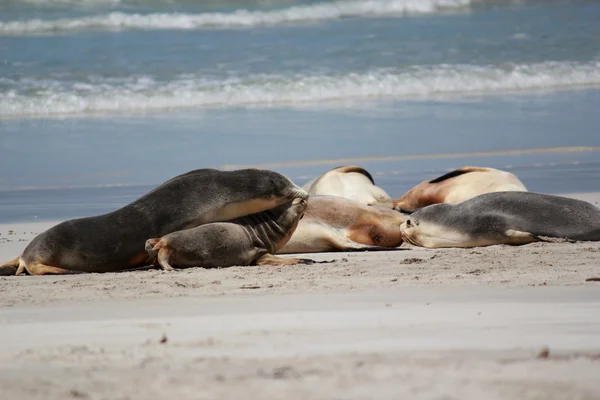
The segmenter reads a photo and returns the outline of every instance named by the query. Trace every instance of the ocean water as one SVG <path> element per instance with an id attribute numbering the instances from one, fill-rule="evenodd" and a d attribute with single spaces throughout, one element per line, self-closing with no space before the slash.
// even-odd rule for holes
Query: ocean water
<path id="1" fill-rule="evenodd" d="M 396 198 L 416 183 L 462 165 L 479 165 L 511 169 L 534 191 L 553 193 L 600 191 L 600 2 L 577 0 L 407 0 L 319 1 L 269 0 L 209 1 L 175 0 L 3 0 L 0 9 L 0 222 L 68 218 L 96 214 L 118 208 L 170 177 L 194 168 L 260 166 L 280 171 L 299 183 L 334 166 L 353 163 L 369 168 L 380 185 Z"/>

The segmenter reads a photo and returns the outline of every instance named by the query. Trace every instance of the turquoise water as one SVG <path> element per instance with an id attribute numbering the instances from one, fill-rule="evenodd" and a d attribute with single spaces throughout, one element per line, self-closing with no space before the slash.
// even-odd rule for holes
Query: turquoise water
<path id="1" fill-rule="evenodd" d="M 511 168 L 532 190 L 556 193 L 600 190 L 599 150 L 574 151 L 573 146 L 600 147 L 600 3 L 591 1 L 374 0 L 325 2 L 311 1 L 245 1 L 9 0 L 0 3 L 0 169 L 0 222 L 41 219 L 59 219 L 100 213 L 119 207 L 167 178 L 194 168 L 260 165 L 283 172 L 299 183 L 338 164 L 359 163 L 375 173 L 377 182 L 395 197 L 422 180 L 464 164 Z M 561 147 L 553 153 L 527 152 L 512 156 L 506 150 Z"/>

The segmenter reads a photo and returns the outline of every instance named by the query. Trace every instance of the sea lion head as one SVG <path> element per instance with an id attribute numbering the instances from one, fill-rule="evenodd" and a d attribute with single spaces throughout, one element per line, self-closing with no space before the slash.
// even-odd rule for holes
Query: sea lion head
<path id="1" fill-rule="evenodd" d="M 453 211 L 455 206 L 450 204 L 435 204 L 423 208 L 407 216 L 406 220 L 400 227 L 400 231 L 404 240 L 416 246 L 429 248 L 448 247 L 457 247 L 456 243 L 463 243 L 467 241 L 467 235 L 460 231 L 460 223 L 449 223 Z"/>
<path id="2" fill-rule="evenodd" d="M 270 239 L 275 252 L 283 247 L 289 240 L 296 229 L 300 220 L 302 219 L 308 206 L 308 199 L 301 195 L 301 196 L 295 198 L 290 202 L 281 205 L 267 212 L 272 216 L 272 223 L 273 227 L 270 230 L 272 236 Z"/>
<path id="3" fill-rule="evenodd" d="M 284 204 L 297 198 L 308 200 L 308 192 L 302 188 L 293 183 L 290 179 L 283 175 L 274 171 L 263 169 L 251 169 L 252 173 L 248 173 L 248 179 L 244 185 L 254 192 L 257 197 L 262 197 L 266 199 L 279 199 L 278 204 Z"/>

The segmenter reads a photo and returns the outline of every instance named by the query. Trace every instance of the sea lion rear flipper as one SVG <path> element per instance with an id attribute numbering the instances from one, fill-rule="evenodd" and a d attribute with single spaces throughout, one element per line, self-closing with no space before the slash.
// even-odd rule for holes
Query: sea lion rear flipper
<path id="1" fill-rule="evenodd" d="M 327 239 L 334 250 L 339 251 L 362 251 L 373 250 L 378 249 L 376 250 L 380 250 L 384 247 L 379 246 L 367 245 L 353 241 L 349 239 L 340 237 L 331 237 Z M 390 249 L 389 247 L 384 249 Z"/>
<path id="2" fill-rule="evenodd" d="M 511 229 L 508 229 L 505 233 L 511 240 L 515 244 L 525 244 L 534 242 L 539 241 L 548 241 L 548 237 L 539 236 L 531 233 L 532 232 L 519 231 Z"/>
<path id="3" fill-rule="evenodd" d="M 161 266 L 164 270 L 173 271 L 174 269 L 170 264 L 170 260 L 172 253 L 172 251 L 166 247 L 161 247 L 158 253 L 158 261 Z"/>
<path id="4" fill-rule="evenodd" d="M 286 265 L 307 264 L 311 264 L 315 261 L 308 259 L 294 258 L 280 257 L 267 253 L 256 260 L 255 265 Z"/>
<path id="5" fill-rule="evenodd" d="M 14 259 L 0 265 L 0 276 L 2 276 L 15 275 L 17 271 L 19 266 L 20 256 L 19 256 Z"/>

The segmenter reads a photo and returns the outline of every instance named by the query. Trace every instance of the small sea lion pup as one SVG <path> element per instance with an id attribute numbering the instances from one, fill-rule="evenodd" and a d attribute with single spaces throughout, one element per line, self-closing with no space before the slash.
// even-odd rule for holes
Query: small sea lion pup
<path id="1" fill-rule="evenodd" d="M 432 180 L 422 182 L 393 202 L 393 208 L 397 210 L 415 210 L 432 204 L 443 203 L 457 204 L 484 193 L 507 191 L 527 191 L 525 185 L 512 173 L 492 168 L 464 166 Z"/>
<path id="2" fill-rule="evenodd" d="M 306 213 L 288 242 L 278 253 L 303 253 L 337 251 L 360 250 L 372 249 L 376 247 L 396 247 L 403 243 L 400 231 L 400 226 L 405 220 L 406 216 L 389 208 L 365 205 L 353 200 L 335 196 L 311 196 Z"/>
<path id="3" fill-rule="evenodd" d="M 375 185 L 372 175 L 360 166 L 341 166 L 331 170 L 307 183 L 303 187 L 311 196 L 316 195 L 329 195 L 342 197 L 357 201 L 366 205 L 377 205 L 391 208 L 392 204 L 392 199 L 384 190 Z"/>
<path id="4" fill-rule="evenodd" d="M 303 198 L 296 198 L 291 203 L 287 203 L 270 210 L 224 222 L 211 223 L 187 230 L 174 232 L 157 239 L 149 239 L 146 243 L 146 250 L 152 258 L 157 257 L 159 264 L 166 270 L 173 270 L 173 266 L 182 268 L 195 266 L 206 267 L 220 267 L 275 264 L 297 264 L 306 260 L 279 257 L 273 256 L 290 238 L 307 207 L 307 201 Z"/>
<path id="5" fill-rule="evenodd" d="M 13 273 L 20 274 L 27 272 L 32 275 L 83 272 L 110 272 L 144 266 L 149 259 L 143 245 L 149 237 L 161 237 L 169 233 L 213 222 L 224 221 L 268 210 L 298 197 L 307 198 L 307 193 L 284 176 L 273 171 L 254 169 L 231 171 L 221 171 L 213 169 L 199 169 L 172 178 L 140 198 L 118 210 L 103 215 L 66 221 L 55 226 L 35 237 L 18 258 L 0 266 L 2 274 Z"/>
<path id="6" fill-rule="evenodd" d="M 552 240 L 548 238 L 566 239 L 580 241 L 600 241 L 600 208 L 581 200 L 549 195 L 526 192 L 497 192 L 480 195 L 457 205 L 445 204 L 437 204 L 425 207 L 412 213 L 401 227 L 402 234 L 405 240 L 417 246 L 430 248 L 453 247 L 475 247 L 502 244 L 520 245 L 537 241 Z"/>

